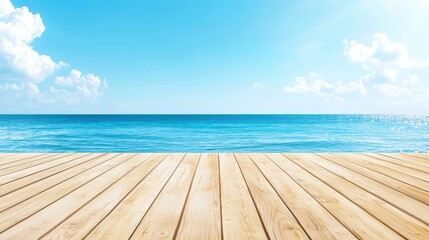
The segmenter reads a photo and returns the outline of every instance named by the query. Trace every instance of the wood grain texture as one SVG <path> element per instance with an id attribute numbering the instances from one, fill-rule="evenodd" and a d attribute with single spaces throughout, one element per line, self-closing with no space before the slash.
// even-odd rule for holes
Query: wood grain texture
<path id="1" fill-rule="evenodd" d="M 48 233 L 44 235 L 43 239 L 82 239 L 104 218 L 111 212 L 113 208 L 137 186 L 166 156 L 166 154 L 158 154 L 149 158 L 130 172 L 124 177 L 115 183 L 106 190 L 59 225 L 57 226 Z M 148 157 L 140 155 L 137 157 Z"/>
<path id="2" fill-rule="evenodd" d="M 220 169 L 221 175 L 221 192 L 222 214 L 223 235 L 224 239 L 268 239 L 249 191 L 233 154 L 219 154 Z"/>
<path id="3" fill-rule="evenodd" d="M 142 219 L 169 179 L 183 158 L 185 154 L 171 154 L 152 172 L 118 204 L 112 212 L 106 217 L 87 235 L 86 239 L 129 239 Z"/>
<path id="4" fill-rule="evenodd" d="M 250 154 L 252 159 L 278 193 L 286 205 L 290 208 L 294 215 L 303 227 L 309 236 L 313 239 L 327 240 L 330 239 L 358 239 L 345 227 L 309 194 L 264 154 Z"/>
<path id="5" fill-rule="evenodd" d="M 209 154 L 202 154 L 195 176 L 191 190 L 184 211 L 177 235 L 177 239 L 221 239 L 222 235 L 221 225 L 220 192 L 220 179 L 218 155 L 211 153 Z M 194 227 L 198 225 L 198 229 Z"/>
<path id="6" fill-rule="evenodd" d="M 171 239 L 175 237 L 177 227 L 180 221 L 183 209 L 187 199 L 188 193 L 194 177 L 194 174 L 199 162 L 200 154 L 187 154 L 166 185 L 138 226 L 130 239 Z"/>
<path id="7" fill-rule="evenodd" d="M 420 189 L 391 177 L 384 175 L 361 166 L 362 165 L 355 164 L 351 162 L 345 161 L 334 154 L 325 153 L 323 154 L 317 154 L 323 157 L 327 160 L 337 164 L 353 171 L 357 173 L 372 179 L 379 183 L 401 192 L 407 195 L 428 205 L 429 205 L 429 192 Z"/>
<path id="8" fill-rule="evenodd" d="M 312 196 L 357 237 L 360 239 L 405 239 L 354 203 L 331 187 L 310 173 L 305 169 L 290 160 L 290 154 L 286 154 L 287 158 L 283 155 L 279 154 L 267 154 L 273 162 L 274 162 Z"/>
<path id="9" fill-rule="evenodd" d="M 257 208 L 268 235 L 270 239 L 309 239 L 306 232 L 304 231 L 288 208 L 283 202 L 276 192 L 272 187 L 265 177 L 259 170 L 256 165 L 252 162 L 247 154 L 235 154 L 235 156 L 248 187 L 253 199 L 254 203 Z M 268 198 L 265 196 L 271 196 Z"/>
<path id="10" fill-rule="evenodd" d="M 308 160 L 308 154 L 287 154 L 290 160 L 304 168 L 312 174 L 329 185 L 352 201 L 385 224 L 399 233 L 403 236 L 409 239 L 429 239 L 429 231 L 426 225 L 419 220 L 367 191 L 363 187 L 365 186 L 360 187 L 331 172 L 310 160 Z M 337 171 L 341 171 L 338 168 Z"/>
<path id="11" fill-rule="evenodd" d="M 369 239 L 429 239 L 429 189 L 428 181 L 429 154 L 387 153 L 346 154 L 332 153 L 311 154 L 248 153 L 154 153 L 137 154 L 133 153 L 66 153 L 62 154 L 34 153 L 22 154 L 0 154 L 0 232 L 0 239 L 197 239 Z"/>

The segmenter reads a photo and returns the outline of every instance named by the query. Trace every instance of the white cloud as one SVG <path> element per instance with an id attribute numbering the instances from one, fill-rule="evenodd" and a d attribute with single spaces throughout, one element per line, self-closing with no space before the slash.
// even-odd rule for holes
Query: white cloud
<path id="1" fill-rule="evenodd" d="M 332 83 L 324 80 L 323 75 L 319 74 L 312 73 L 308 79 L 304 77 L 300 76 L 295 78 L 295 83 L 291 86 L 285 86 L 283 91 L 290 93 L 313 93 L 320 96 L 329 97 L 333 97 L 344 94 L 349 93 L 356 92 L 365 95 L 366 91 L 364 83 L 365 79 L 363 78 L 357 81 L 352 81 L 344 83 L 342 82 L 338 82 Z"/>
<path id="2" fill-rule="evenodd" d="M 102 85 L 107 88 L 107 81 L 101 81 L 101 79 L 93 74 L 82 75 L 80 71 L 73 69 L 68 76 L 64 77 L 65 76 L 58 76 L 55 80 L 56 84 L 66 88 L 63 90 L 73 91 L 80 95 L 84 98 L 97 98 L 100 94 L 99 89 Z"/>
<path id="3" fill-rule="evenodd" d="M 46 103 L 54 102 L 60 100 L 70 103 L 77 102 L 82 99 L 93 99 L 101 95 L 100 90 L 101 85 L 107 88 L 107 80 L 102 80 L 93 74 L 82 75 L 80 71 L 73 69 L 69 76 L 59 76 L 55 77 L 55 82 L 58 87 L 50 86 L 49 91 L 43 92 L 37 85 L 51 76 L 60 68 L 66 65 L 64 62 L 54 62 L 50 56 L 40 54 L 33 49 L 31 45 L 34 39 L 41 37 L 45 29 L 40 15 L 31 13 L 27 7 L 15 8 L 9 0 L 0 0 L 0 80 L 11 80 L 19 83 L 6 84 L 0 85 L 0 90 L 11 94 L 17 97 L 24 97 Z"/>
<path id="4" fill-rule="evenodd" d="M 404 44 L 393 42 L 385 33 L 378 33 L 373 35 L 373 39 L 371 45 L 367 46 L 354 40 L 350 41 L 346 39 L 344 40 L 345 48 L 344 53 L 352 62 L 361 63 L 364 69 L 374 71 L 378 81 L 384 81 L 395 82 L 403 69 L 418 68 L 424 68 L 429 66 L 429 62 L 418 61 L 409 57 L 409 53 Z"/>
<path id="5" fill-rule="evenodd" d="M 386 34 L 380 33 L 375 34 L 371 45 L 367 46 L 356 41 L 352 41 L 344 40 L 345 46 L 344 55 L 353 62 L 362 64 L 365 71 L 364 75 L 357 81 L 343 82 L 345 81 L 333 82 L 324 80 L 323 75 L 311 73 L 309 77 L 296 77 L 293 85 L 288 85 L 284 87 L 285 92 L 294 93 L 311 93 L 325 97 L 331 97 L 334 99 L 341 99 L 347 94 L 355 92 L 363 95 L 375 97 L 380 96 L 392 98 L 392 102 L 403 102 L 407 100 L 416 101 L 415 99 L 426 99 L 429 91 L 420 85 L 421 81 L 416 74 L 412 74 L 404 79 L 400 73 L 406 69 L 419 68 L 424 68 L 428 66 L 428 63 L 415 60 L 410 58 L 405 45 L 391 41 Z"/>
<path id="6" fill-rule="evenodd" d="M 404 83 L 404 84 L 408 85 L 412 85 L 416 84 L 420 82 L 420 80 L 418 76 L 414 74 L 412 74 L 412 75 L 407 78 L 407 79 L 403 81 Z"/>
<path id="7" fill-rule="evenodd" d="M 391 84 L 377 84 L 373 86 L 377 89 L 385 96 L 390 97 L 395 97 L 407 95 L 411 94 L 411 91 L 407 88 L 403 87 L 399 87 Z"/>
<path id="8" fill-rule="evenodd" d="M 263 89 L 266 87 L 263 83 L 253 83 L 252 88 L 252 90 L 256 90 Z"/>
<path id="9" fill-rule="evenodd" d="M 7 69 L 20 76 L 25 76 L 24 80 L 31 80 L 35 82 L 43 81 L 44 79 L 52 74 L 65 63 L 60 62 L 56 63 L 49 56 L 40 54 L 34 50 L 31 46 L 33 40 L 40 37 L 44 31 L 45 27 L 39 14 L 32 14 L 27 7 L 18 8 L 14 8 L 9 0 L 0 0 L 0 65 L 3 69 Z"/>
<path id="10" fill-rule="evenodd" d="M 25 97 L 29 99 L 36 100 L 37 102 L 44 103 L 52 103 L 54 100 L 50 98 L 45 96 L 39 89 L 37 85 L 31 82 L 22 82 L 17 84 L 15 84 L 17 83 L 0 85 L 0 90 L 11 93 L 16 97 Z"/>

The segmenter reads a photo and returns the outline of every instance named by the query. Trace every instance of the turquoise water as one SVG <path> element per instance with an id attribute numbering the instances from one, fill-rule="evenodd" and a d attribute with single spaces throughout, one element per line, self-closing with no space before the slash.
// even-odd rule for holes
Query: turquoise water
<path id="1" fill-rule="evenodd" d="M 400 151 L 411 152 L 429 152 L 429 116 L 377 115 L 0 115 L 0 152 L 396 152 Z"/>

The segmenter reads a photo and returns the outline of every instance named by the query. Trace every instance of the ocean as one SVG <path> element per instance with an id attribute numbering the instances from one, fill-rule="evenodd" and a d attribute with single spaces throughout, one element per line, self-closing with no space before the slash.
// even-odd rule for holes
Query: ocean
<path id="1" fill-rule="evenodd" d="M 401 152 L 429 152 L 429 116 L 387 115 L 0 115 L 0 152 Z"/>

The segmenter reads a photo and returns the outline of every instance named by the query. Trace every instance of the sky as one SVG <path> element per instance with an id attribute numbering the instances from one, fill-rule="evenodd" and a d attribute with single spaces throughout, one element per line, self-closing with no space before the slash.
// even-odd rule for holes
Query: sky
<path id="1" fill-rule="evenodd" d="M 196 114 L 269 114 L 317 114 L 321 113 L 334 114 L 360 113 L 377 114 L 429 114 L 429 0 L 305 0 L 287 1 L 241 0 L 231 1 L 183 0 L 131 1 L 83 0 L 0 0 L 0 113 L 112 113 L 116 114 L 131 113 L 168 114 L 173 113 Z"/>

